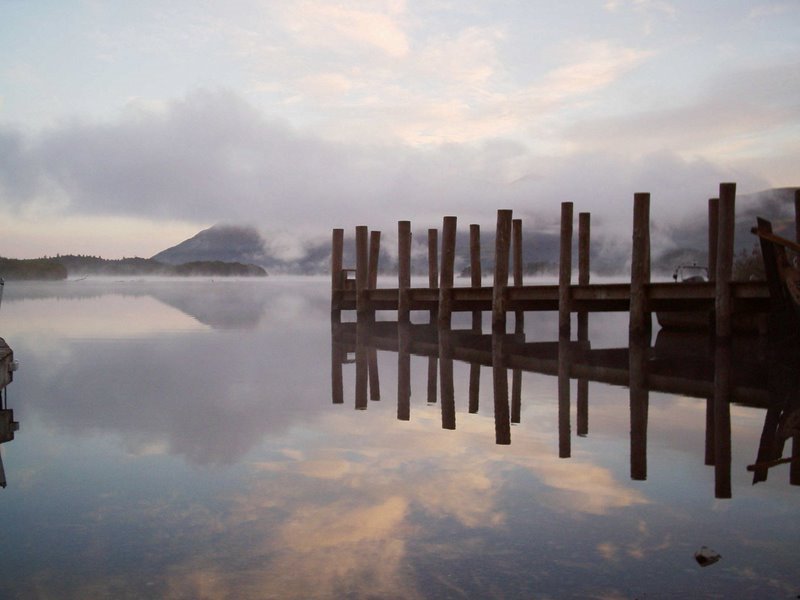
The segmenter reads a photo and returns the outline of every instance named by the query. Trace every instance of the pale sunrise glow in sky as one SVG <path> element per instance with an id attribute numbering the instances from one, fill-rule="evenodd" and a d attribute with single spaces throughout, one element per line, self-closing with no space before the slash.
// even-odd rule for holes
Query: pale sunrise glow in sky
<path id="1" fill-rule="evenodd" d="M 540 1 L 536 0 L 202 1 L 0 0 L 0 256 L 24 258 L 59 253 L 85 253 L 107 257 L 150 256 L 217 222 L 250 224 L 286 235 L 326 235 L 332 227 L 365 224 L 388 228 L 399 218 L 428 226 L 447 214 L 458 214 L 461 227 L 472 221 L 492 223 L 496 208 L 512 208 L 523 214 L 556 214 L 560 201 L 573 200 L 577 208 L 628 221 L 633 192 L 651 191 L 654 220 L 702 214 L 721 181 L 737 181 L 741 193 L 799 184 L 800 153 L 800 3 L 795 1 L 625 0 Z"/>

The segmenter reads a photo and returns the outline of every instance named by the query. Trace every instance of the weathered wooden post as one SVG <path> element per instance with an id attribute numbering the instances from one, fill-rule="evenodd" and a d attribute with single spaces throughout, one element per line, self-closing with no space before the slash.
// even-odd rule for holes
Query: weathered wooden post
<path id="1" fill-rule="evenodd" d="M 480 256 L 481 251 L 480 244 L 480 225 L 476 224 L 470 224 L 470 262 L 471 288 L 480 288 L 482 275 Z M 482 329 L 482 314 L 480 310 L 474 310 L 472 313 L 472 330 L 476 332 L 480 333 Z"/>
<path id="2" fill-rule="evenodd" d="M 356 324 L 355 377 L 355 406 L 356 410 L 367 410 L 369 359 L 368 341 L 372 323 L 370 319 L 366 316 L 359 317 Z"/>
<path id="3" fill-rule="evenodd" d="M 438 358 L 434 356 L 429 356 L 428 359 L 427 393 L 427 403 L 436 403 L 437 399 L 438 375 Z"/>
<path id="4" fill-rule="evenodd" d="M 376 401 L 380 400 L 380 383 L 378 365 L 377 348 L 371 346 L 368 353 L 368 371 L 370 400 Z"/>
<path id="5" fill-rule="evenodd" d="M 578 285 L 588 285 L 590 282 L 590 213 L 586 212 L 579 213 L 578 232 Z M 589 339 L 588 334 L 588 311 L 580 311 L 577 316 L 578 338 L 579 341 L 586 341 Z M 578 431 L 579 436 L 582 433 Z"/>
<path id="6" fill-rule="evenodd" d="M 650 278 L 650 240 L 649 227 L 650 193 L 635 193 L 634 198 L 630 301 L 629 336 L 637 338 L 643 338 L 650 335 L 651 331 L 648 321 L 651 317 L 648 308 L 647 286 Z"/>
<path id="7" fill-rule="evenodd" d="M 468 400 L 468 409 L 469 413 L 477 413 L 479 409 L 480 372 L 480 363 L 471 363 L 470 366 Z"/>
<path id="8" fill-rule="evenodd" d="M 522 219 L 512 219 L 512 246 L 513 268 L 513 285 L 520 288 L 523 284 L 523 263 L 522 240 Z M 514 330 L 515 334 L 524 335 L 524 311 L 520 310 L 515 310 L 515 326 Z"/>
<path id="9" fill-rule="evenodd" d="M 331 357 L 332 371 L 332 400 L 333 404 L 343 404 L 344 400 L 343 377 L 343 355 L 345 354 L 340 344 L 336 338 L 336 332 L 335 328 L 332 332 Z"/>
<path id="10" fill-rule="evenodd" d="M 716 272 L 715 304 L 716 318 L 716 337 L 718 341 L 728 341 L 732 333 L 732 303 L 730 285 L 732 273 L 735 220 L 735 205 L 736 183 L 721 183 L 720 188 L 718 219 L 719 218 Z"/>
<path id="11" fill-rule="evenodd" d="M 718 221 L 719 205 L 719 198 L 710 198 L 708 201 L 708 259 L 707 264 L 709 281 L 716 280 L 716 273 L 719 219 Z"/>
<path id="12" fill-rule="evenodd" d="M 571 336 L 571 317 L 570 294 L 572 262 L 573 203 L 564 201 L 561 206 L 560 256 L 559 261 L 559 322 L 558 326 L 559 338 L 565 337 L 568 341 Z"/>
<path id="13" fill-rule="evenodd" d="M 369 241 L 369 256 L 368 260 L 369 268 L 369 289 L 377 289 L 377 283 L 379 260 L 381 232 L 379 231 L 371 231 Z"/>
<path id="14" fill-rule="evenodd" d="M 519 424 L 521 419 L 521 393 L 522 371 L 521 369 L 512 369 L 512 376 L 511 407 L 511 423 Z"/>
<path id="15" fill-rule="evenodd" d="M 576 432 L 578 436 L 584 437 L 588 435 L 589 427 L 588 394 L 588 379 L 582 378 L 577 381 L 577 407 Z"/>
<path id="16" fill-rule="evenodd" d="M 331 313 L 332 319 L 336 322 L 341 321 L 341 297 L 343 282 L 342 283 L 343 260 L 344 230 L 338 228 L 332 230 L 331 278 L 332 285 L 331 290 Z"/>
<path id="17" fill-rule="evenodd" d="M 356 226 L 356 298 L 357 318 L 365 317 L 369 315 L 368 291 L 369 284 L 368 261 L 368 228 L 365 226 Z"/>
<path id="18" fill-rule="evenodd" d="M 629 351 L 629 381 L 630 439 L 630 475 L 633 480 L 647 480 L 647 436 L 649 401 L 649 391 L 647 387 L 647 374 L 646 370 L 649 341 L 645 336 L 631 336 Z"/>
<path id="19" fill-rule="evenodd" d="M 456 237 L 457 218 L 453 216 L 447 216 L 443 218 L 441 264 L 439 294 L 439 314 L 438 321 L 439 327 L 451 327 L 452 303 L 453 298 L 452 291 L 454 280 L 454 272 Z"/>
<path id="20" fill-rule="evenodd" d="M 410 221 L 398 221 L 398 323 L 408 323 L 410 318 L 410 293 L 409 291 L 411 283 L 411 238 L 412 238 Z"/>
<path id="21" fill-rule="evenodd" d="M 512 211 L 507 209 L 499 209 L 497 213 L 497 222 L 495 252 L 495 261 L 492 306 L 492 331 L 499 330 L 505 333 L 506 323 L 507 289 L 508 283 L 510 243 L 512 222 Z"/>
<path id="22" fill-rule="evenodd" d="M 494 413 L 496 440 L 497 445 L 509 445 L 511 441 L 511 430 L 509 410 L 508 380 L 507 369 L 504 363 L 504 345 L 505 331 L 499 328 L 493 328 L 492 337 L 492 357 L 494 404 Z"/>
<path id="23" fill-rule="evenodd" d="M 406 321 L 398 323 L 398 397 L 397 416 L 398 420 L 408 421 L 410 418 L 410 406 L 411 388 L 410 379 L 411 375 L 410 360 L 410 347 L 411 343 L 410 328 L 410 323 Z"/>
<path id="24" fill-rule="evenodd" d="M 429 288 L 434 289 L 438 288 L 439 283 L 438 260 L 438 230 L 431 227 L 428 231 L 428 262 Z M 437 322 L 438 318 L 438 306 L 431 309 L 429 313 L 429 322 L 432 324 Z"/>
<path id="25" fill-rule="evenodd" d="M 715 498 L 732 498 L 731 471 L 731 429 L 730 398 L 731 394 L 730 343 L 718 343 L 715 347 L 714 392 L 714 456 L 715 478 Z M 720 201 L 723 202 L 721 193 Z"/>
<path id="26" fill-rule="evenodd" d="M 558 391 L 558 436 L 559 458 L 569 458 L 571 454 L 571 405 L 570 374 L 569 376 L 571 357 L 569 331 L 566 336 L 560 334 L 558 344 L 558 362 L 557 371 L 558 381 L 557 385 Z"/>
<path id="27" fill-rule="evenodd" d="M 440 384 L 442 429 L 455 430 L 456 426 L 455 395 L 454 388 L 453 355 L 453 344 L 451 338 L 451 330 L 447 327 L 440 327 L 438 333 L 439 348 Z"/>

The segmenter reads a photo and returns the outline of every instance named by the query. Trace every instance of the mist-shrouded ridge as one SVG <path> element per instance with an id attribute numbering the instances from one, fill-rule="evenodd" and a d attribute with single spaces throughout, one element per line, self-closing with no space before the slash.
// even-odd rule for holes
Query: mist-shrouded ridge
<path id="1" fill-rule="evenodd" d="M 307 274 L 327 274 L 330 264 L 330 238 L 317 238 L 304 240 L 302 235 L 291 236 L 286 233 L 260 233 L 255 227 L 226 224 L 214 226 L 151 257 L 162 262 L 172 264 L 204 260 L 215 260 L 256 264 L 274 273 Z M 655 219 L 651 224 L 652 251 L 654 272 L 671 272 L 677 264 L 693 262 L 707 264 L 707 215 L 704 210 L 676 224 L 664 224 Z M 795 188 L 779 188 L 742 196 L 737 199 L 736 252 L 752 248 L 757 242 L 750 232 L 757 216 L 772 219 L 777 232 L 790 238 L 793 234 L 794 214 L 793 200 Z M 557 227 L 541 226 L 543 220 L 535 216 L 523 218 L 523 264 L 535 270 L 554 271 L 558 263 L 559 243 Z M 592 271 L 608 275 L 627 275 L 630 257 L 630 233 L 604 232 L 602 224 L 592 224 Z M 395 273 L 397 265 L 396 231 L 383 231 L 379 268 L 382 273 Z M 412 270 L 419 275 L 427 272 L 427 232 L 425 228 L 413 231 Z M 460 273 L 469 263 L 469 237 L 467 224 L 460 224 L 457 240 L 456 273 Z M 494 266 L 494 230 L 485 226 L 482 231 L 482 263 L 486 273 Z M 345 230 L 344 262 L 346 267 L 355 267 L 354 242 L 351 231 Z M 531 222 L 540 224 L 540 228 L 526 226 Z M 291 247 L 287 249 L 286 240 L 292 238 Z M 576 229 L 574 242 L 578 243 Z"/>

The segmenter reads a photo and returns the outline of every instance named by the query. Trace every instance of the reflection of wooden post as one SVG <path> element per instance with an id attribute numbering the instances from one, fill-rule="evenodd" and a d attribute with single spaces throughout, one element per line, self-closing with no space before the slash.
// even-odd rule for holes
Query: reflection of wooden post
<path id="1" fill-rule="evenodd" d="M 479 399 L 480 377 L 480 364 L 476 363 L 471 363 L 470 366 L 469 389 L 469 398 L 468 407 L 469 413 L 477 413 L 479 409 Z"/>
<path id="2" fill-rule="evenodd" d="M 588 399 L 588 379 L 579 379 L 577 383 L 577 435 L 583 437 L 588 436 L 589 426 Z"/>
<path id="3" fill-rule="evenodd" d="M 519 369 L 514 369 L 512 373 L 511 411 L 511 423 L 520 424 L 521 416 L 521 387 L 522 371 Z"/>
<path id="4" fill-rule="evenodd" d="M 342 346 L 337 342 L 334 330 L 332 337 L 331 352 L 332 378 L 332 400 L 333 404 L 343 404 L 344 400 L 343 381 L 343 356 L 344 352 Z"/>
<path id="5" fill-rule="evenodd" d="M 411 342 L 410 329 L 410 325 L 408 322 L 398 323 L 398 396 L 397 419 L 408 421 L 410 418 L 410 398 L 411 394 L 410 377 L 410 346 Z"/>
<path id="6" fill-rule="evenodd" d="M 495 255 L 492 319 L 492 329 L 502 328 L 505 332 L 506 322 L 506 313 L 508 276 L 512 210 L 502 209 L 497 211 L 497 221 Z"/>
<path id="7" fill-rule="evenodd" d="M 731 386 L 730 357 L 730 344 L 718 343 L 715 350 L 714 391 L 714 427 L 715 431 L 714 448 L 715 483 L 715 498 L 732 498 L 731 475 L 731 431 L 730 408 Z M 722 193 L 720 199 L 722 205 Z"/>
<path id="8" fill-rule="evenodd" d="M 454 279 L 454 270 L 457 220 L 455 216 L 446 216 L 443 221 L 441 262 L 439 296 L 439 317 L 438 322 L 440 327 L 445 327 L 449 328 L 451 325 L 452 303 L 452 291 Z"/>
<path id="9" fill-rule="evenodd" d="M 379 260 L 381 232 L 379 231 L 371 231 L 369 241 L 369 260 L 368 258 L 369 270 L 368 285 L 370 289 L 377 289 L 377 283 Z"/>
<path id="10" fill-rule="evenodd" d="M 569 202 L 562 202 L 561 209 L 560 254 L 559 263 L 559 338 L 565 337 L 568 341 L 571 335 L 570 326 L 571 315 L 570 294 L 572 259 L 573 204 Z"/>
<path id="11" fill-rule="evenodd" d="M 630 337 L 629 358 L 630 425 L 630 474 L 632 480 L 647 480 L 647 436 L 649 397 L 647 385 L 646 362 L 649 343 L 649 337 Z"/>
<path id="12" fill-rule="evenodd" d="M 719 198 L 710 198 L 708 202 L 708 276 L 710 281 L 716 280 L 717 249 L 718 241 L 718 224 Z"/>
<path id="13" fill-rule="evenodd" d="M 470 224 L 470 261 L 471 287 L 476 288 L 481 287 L 481 276 L 482 278 L 480 255 L 480 225 L 476 224 Z M 482 315 L 480 310 L 474 310 L 472 313 L 472 330 L 476 332 L 481 332 L 482 328 Z"/>
<path id="14" fill-rule="evenodd" d="M 356 370 L 355 399 L 355 408 L 358 410 L 366 410 L 367 406 L 368 374 L 369 367 L 368 362 L 368 343 L 370 327 L 370 323 L 368 317 L 363 317 L 358 319 L 356 327 L 356 350 L 355 354 Z"/>
<path id="15" fill-rule="evenodd" d="M 428 262 L 429 288 L 434 289 L 438 288 L 439 283 L 438 260 L 438 230 L 431 227 L 428 231 Z M 434 307 L 430 311 L 429 323 L 435 323 L 438 318 L 438 307 Z"/>
<path id="16" fill-rule="evenodd" d="M 570 361 L 569 336 L 559 336 L 558 351 L 558 430 L 559 458 L 569 458 L 571 454 L 570 391 L 570 379 L 569 375 Z"/>
<path id="17" fill-rule="evenodd" d="M 588 285 L 590 282 L 590 213 L 586 212 L 579 213 L 578 237 L 578 285 Z M 589 339 L 588 334 L 588 311 L 580 311 L 577 316 L 578 336 L 578 341 L 585 341 Z"/>
<path id="18" fill-rule="evenodd" d="M 505 335 L 504 329 L 495 328 L 492 334 L 493 389 L 494 393 L 494 412 L 496 439 L 496 445 L 507 445 L 511 443 L 511 437 L 509 411 L 508 383 L 507 370 L 504 364 L 504 356 L 503 339 Z"/>
<path id="19" fill-rule="evenodd" d="M 376 347 L 370 347 L 368 353 L 368 373 L 370 397 L 371 400 L 376 401 L 380 400 L 380 385 L 378 368 L 377 351 Z"/>
<path id="20" fill-rule="evenodd" d="M 629 329 L 629 335 L 636 337 L 643 337 L 650 334 L 650 326 L 648 322 L 651 316 L 647 309 L 647 291 L 646 287 L 649 283 L 650 267 L 650 242 L 649 225 L 650 197 L 649 193 L 636 193 L 634 197 L 634 208 L 631 275 Z"/>
<path id="21" fill-rule="evenodd" d="M 732 331 L 731 321 L 732 309 L 730 286 L 732 272 L 735 220 L 735 203 L 736 183 L 721 183 L 720 187 L 718 241 L 717 253 L 715 307 L 716 315 L 716 332 L 717 340 L 723 343 L 730 338 Z"/>
<path id="22" fill-rule="evenodd" d="M 334 321 L 339 322 L 341 318 L 341 311 L 340 306 L 342 285 L 344 229 L 333 229 L 332 234 L 331 276 L 332 284 L 331 307 L 331 316 Z"/>
<path id="23" fill-rule="evenodd" d="M 368 230 L 366 226 L 356 226 L 356 298 L 357 316 L 360 318 L 369 314 L 368 298 L 367 294 L 368 286 Z"/>
<path id="24" fill-rule="evenodd" d="M 512 219 L 512 240 L 513 272 L 513 285 L 520 288 L 523 284 L 523 264 L 522 241 L 522 223 L 521 219 Z M 524 334 L 524 311 L 518 309 L 515 313 L 515 334 Z"/>
<path id="25" fill-rule="evenodd" d="M 452 342 L 450 338 L 451 333 L 449 328 L 439 328 L 439 353 L 441 404 L 442 428 L 452 430 L 456 429 L 456 420 L 454 390 L 453 371 Z"/>
<path id="26" fill-rule="evenodd" d="M 438 374 L 438 358 L 434 356 L 430 356 L 428 359 L 427 393 L 427 403 L 435 403 L 437 400 Z"/>
<path id="27" fill-rule="evenodd" d="M 408 323 L 410 315 L 410 299 L 409 292 L 411 281 L 411 226 L 409 221 L 398 221 L 398 323 Z"/>

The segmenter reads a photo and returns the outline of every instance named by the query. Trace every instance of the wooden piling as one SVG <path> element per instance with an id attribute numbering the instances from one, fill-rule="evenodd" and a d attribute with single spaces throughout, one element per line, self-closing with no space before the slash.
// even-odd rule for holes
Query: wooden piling
<path id="1" fill-rule="evenodd" d="M 578 285 L 589 285 L 590 281 L 590 213 L 586 212 L 579 213 L 578 236 Z M 578 338 L 579 342 L 588 340 L 588 312 L 582 311 L 577 314 Z"/>
<path id="2" fill-rule="evenodd" d="M 332 384 L 332 404 L 343 404 L 344 400 L 343 365 L 345 353 L 342 348 L 341 344 L 337 343 L 336 338 L 336 328 L 339 324 L 335 323 L 332 329 L 331 360 L 332 370 L 331 376 Z"/>
<path id="3" fill-rule="evenodd" d="M 512 254 L 513 260 L 512 264 L 513 274 L 513 285 L 520 288 L 523 284 L 523 263 L 522 240 L 522 219 L 512 219 Z M 518 309 L 515 313 L 515 334 L 524 334 L 524 311 Z"/>
<path id="4" fill-rule="evenodd" d="M 522 373 L 522 369 L 512 369 L 512 376 L 511 407 L 511 423 L 519 424 L 521 419 L 521 395 Z"/>
<path id="5" fill-rule="evenodd" d="M 453 362 L 453 343 L 451 337 L 451 332 L 449 328 L 440 327 L 439 332 L 439 352 L 440 382 L 441 409 L 442 425 L 442 429 L 452 430 L 456 430 L 456 419 Z"/>
<path id="6" fill-rule="evenodd" d="M 496 440 L 497 445 L 509 445 L 511 441 L 511 435 L 507 369 L 504 363 L 504 348 L 503 343 L 505 332 L 496 328 L 492 334 L 492 355 L 493 377 L 494 407 L 494 413 Z"/>
<path id="7" fill-rule="evenodd" d="M 647 386 L 647 355 L 649 348 L 649 336 L 641 336 L 637 338 L 631 336 L 629 348 L 629 384 L 630 436 L 630 475 L 632 480 L 642 481 L 647 479 L 647 437 L 649 402 L 649 390 Z"/>
<path id="8" fill-rule="evenodd" d="M 438 322 L 439 326 L 449 328 L 451 324 L 452 306 L 452 290 L 454 282 L 454 272 L 457 220 L 456 216 L 447 216 L 443 218 L 441 261 L 439 293 L 439 311 Z"/>
<path id="9" fill-rule="evenodd" d="M 479 409 L 480 372 L 480 364 L 476 363 L 471 363 L 470 366 L 469 384 L 468 397 L 468 409 L 469 413 L 477 413 Z"/>
<path id="10" fill-rule="evenodd" d="M 410 316 L 410 300 L 409 291 L 411 284 L 411 226 L 410 221 L 398 221 L 398 323 L 408 323 Z"/>
<path id="11" fill-rule="evenodd" d="M 569 458 L 571 454 L 571 389 L 569 372 L 571 359 L 569 346 L 570 340 L 568 335 L 559 337 L 558 348 L 557 384 L 558 394 L 558 436 L 559 458 Z"/>
<path id="12" fill-rule="evenodd" d="M 721 499 L 732 498 L 731 471 L 732 462 L 731 441 L 731 422 L 730 405 L 731 393 L 730 344 L 724 343 L 718 343 L 715 348 L 714 391 L 714 456 L 715 478 L 715 497 Z M 722 205 L 723 197 L 721 192 L 720 199 Z"/>
<path id="13" fill-rule="evenodd" d="M 736 183 L 721 183 L 720 187 L 718 221 L 718 232 L 715 297 L 716 325 L 716 336 L 718 341 L 728 340 L 732 333 L 732 304 L 730 284 L 732 276 L 733 252 L 734 246 L 735 210 Z"/>
<path id="14" fill-rule="evenodd" d="M 369 268 L 369 289 L 377 289 L 377 281 L 379 266 L 380 245 L 381 233 L 380 231 L 371 231 L 369 241 L 369 256 L 368 260 Z"/>
<path id="15" fill-rule="evenodd" d="M 368 264 L 368 228 L 365 226 L 356 226 L 356 308 L 358 317 L 369 315 L 368 297 L 367 293 L 369 281 Z"/>
<path id="16" fill-rule="evenodd" d="M 576 432 L 579 437 L 587 437 L 589 430 L 588 390 L 588 379 L 582 378 L 577 381 L 577 391 Z"/>
<path id="17" fill-rule="evenodd" d="M 480 225 L 476 224 L 470 224 L 470 263 L 471 287 L 476 288 L 480 288 L 482 275 L 481 268 L 481 260 L 480 256 L 481 252 L 480 243 Z M 479 309 L 472 312 L 472 331 L 480 333 L 482 330 L 482 313 Z"/>
<path id="18" fill-rule="evenodd" d="M 497 222 L 495 252 L 494 283 L 492 302 L 492 331 L 501 330 L 504 334 L 506 325 L 507 290 L 509 269 L 509 258 L 512 221 L 512 211 L 507 209 L 499 209 L 497 213 Z"/>
<path id="19" fill-rule="evenodd" d="M 366 410 L 368 402 L 368 383 L 369 361 L 368 343 L 370 332 L 371 320 L 366 316 L 362 316 L 357 320 L 356 331 L 356 335 L 357 341 L 355 355 L 356 376 L 355 377 L 355 406 L 356 410 Z"/>
<path id="20" fill-rule="evenodd" d="M 369 390 L 369 394 L 370 400 L 376 401 L 380 400 L 380 384 L 378 366 L 377 348 L 370 347 L 368 355 L 368 368 Z"/>
<path id="21" fill-rule="evenodd" d="M 708 202 L 708 259 L 707 264 L 709 281 L 716 280 L 717 249 L 718 241 L 718 226 L 719 198 L 710 198 Z"/>
<path id="22" fill-rule="evenodd" d="M 650 242 L 649 227 L 650 193 L 635 193 L 634 198 L 630 298 L 629 335 L 636 338 L 643 337 L 650 334 L 649 320 L 651 316 L 647 309 L 648 300 L 646 287 L 649 283 L 650 263 Z"/>
<path id="23" fill-rule="evenodd" d="M 438 288 L 439 282 L 438 259 L 438 231 L 435 227 L 428 230 L 428 264 L 429 288 L 434 289 Z M 438 319 L 438 305 L 429 311 L 429 323 L 435 323 Z"/>
<path id="24" fill-rule="evenodd" d="M 411 344 L 410 323 L 406 322 L 398 323 L 398 393 L 397 420 L 409 421 L 410 417 L 410 407 L 411 387 L 410 380 L 411 376 L 410 359 L 410 348 Z"/>
<path id="25" fill-rule="evenodd" d="M 435 356 L 429 356 L 428 359 L 427 393 L 427 403 L 436 403 L 437 399 L 438 377 L 438 358 Z"/>
<path id="26" fill-rule="evenodd" d="M 343 285 L 342 279 L 343 269 L 343 258 L 344 230 L 337 228 L 332 231 L 331 277 L 332 292 L 331 297 L 331 311 L 332 317 L 335 322 L 339 322 L 341 318 L 341 310 L 340 306 L 341 300 L 341 292 Z"/>
<path id="27" fill-rule="evenodd" d="M 561 207 L 561 223 L 559 265 L 559 319 L 558 326 L 559 338 L 565 337 L 569 341 L 571 334 L 571 320 L 570 291 L 572 267 L 573 202 L 562 202 Z"/>

